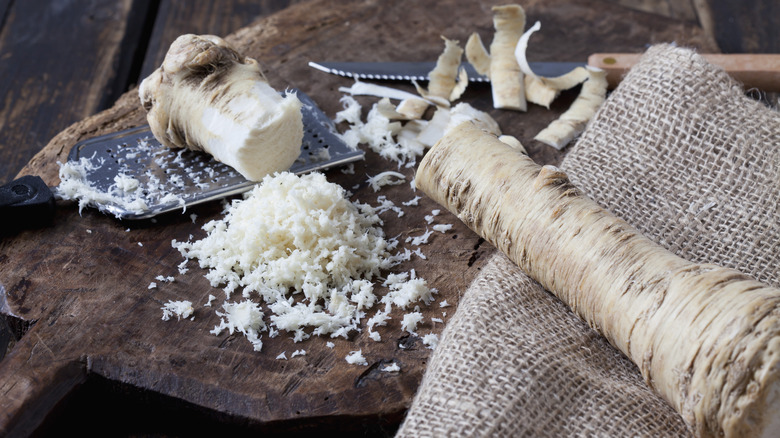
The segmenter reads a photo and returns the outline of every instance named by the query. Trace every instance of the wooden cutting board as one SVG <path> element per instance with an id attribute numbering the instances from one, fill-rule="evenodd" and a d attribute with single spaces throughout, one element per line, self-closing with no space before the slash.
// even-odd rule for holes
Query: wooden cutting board
<path id="1" fill-rule="evenodd" d="M 410 404 L 431 353 L 416 336 L 407 335 L 400 327 L 401 312 L 394 312 L 388 326 L 377 329 L 384 340 L 376 343 L 360 332 L 348 340 L 337 338 L 333 350 L 324 346 L 329 339 L 315 337 L 296 344 L 286 335 L 264 340 L 263 351 L 255 352 L 243 336 L 208 333 L 219 321 L 212 308 L 203 307 L 209 294 L 217 295 L 216 308 L 222 303 L 223 291 L 211 287 L 194 262 L 185 276 L 177 272 L 181 257 L 170 241 L 204 237 L 203 223 L 221 217 L 219 202 L 141 222 L 121 222 L 88 208 L 80 216 L 74 204 L 61 203 L 51 225 L 5 237 L 0 242 L 0 310 L 26 333 L 0 364 L 0 435 L 51 429 L 57 420 L 80 412 L 94 430 L 108 426 L 113 408 L 93 399 L 134 398 L 166 412 L 158 417 L 176 433 L 203 432 L 206 427 L 235 428 L 242 431 L 282 432 L 335 429 L 357 433 L 392 434 Z M 394 2 L 317 0 L 296 5 L 254 23 L 226 38 L 240 51 L 259 60 L 275 88 L 294 86 L 308 94 L 331 116 L 341 109 L 339 88 L 353 82 L 308 68 L 307 61 L 434 61 L 442 49 L 441 35 L 464 42 L 476 30 L 487 43 L 493 36 L 490 7 L 503 1 Z M 589 53 L 600 51 L 641 52 L 651 43 L 674 41 L 706 51 L 717 51 L 698 27 L 592 0 L 523 1 L 530 24 L 539 19 L 543 29 L 532 38 L 528 56 L 533 60 L 585 61 Z M 435 234 L 429 244 L 421 247 L 426 259 L 417 258 L 394 269 L 393 273 L 413 269 L 439 291 L 436 301 L 448 300 L 452 307 L 423 306 L 424 319 L 419 333 L 441 333 L 459 298 L 493 249 L 450 215 L 443 212 L 435 222 L 455 224 L 451 232 Z M 77 141 L 146 123 L 134 90 L 121 97 L 112 108 L 75 124 L 56 136 L 21 173 L 40 175 L 51 185 L 56 185 L 58 164 Z M 462 100 L 493 114 L 505 132 L 519 138 L 538 162 L 556 165 L 564 154 L 532 140 L 534 135 L 567 108 L 577 92 L 566 92 L 549 110 L 532 105 L 527 113 L 492 110 L 488 85 L 472 84 Z M 355 199 L 376 205 L 377 196 L 384 195 L 399 205 L 417 195 L 408 184 L 386 187 L 376 193 L 366 185 L 366 177 L 397 166 L 369 152 L 351 176 L 334 169 L 326 177 L 352 191 Z M 438 206 L 424 196 L 417 207 L 405 207 L 402 218 L 391 212 L 382 214 L 386 235 L 404 237 L 420 235 L 428 226 L 423 218 Z M 169 300 L 191 300 L 195 306 L 194 320 L 162 321 L 161 305 Z M 343 357 L 361 348 L 369 366 L 349 365 Z M 175 282 L 147 288 L 158 275 L 175 276 Z M 301 348 L 308 354 L 284 361 L 275 359 L 280 352 L 290 354 Z M 379 368 L 390 362 L 399 363 L 401 373 L 382 373 Z M 376 98 L 360 98 L 365 114 Z M 140 407 L 137 416 L 156 416 Z M 410 84 L 387 84 L 412 91 Z M 410 181 L 415 170 L 401 169 Z M 443 319 L 444 323 L 431 323 L 431 317 Z"/>

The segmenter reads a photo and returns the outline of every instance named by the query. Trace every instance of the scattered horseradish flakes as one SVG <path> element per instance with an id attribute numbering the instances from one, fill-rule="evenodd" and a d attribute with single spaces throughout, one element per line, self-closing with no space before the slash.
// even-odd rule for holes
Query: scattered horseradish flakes
<path id="1" fill-rule="evenodd" d="M 208 234 L 202 240 L 171 243 L 187 259 L 196 259 L 207 272 L 206 277 L 213 287 L 223 287 L 228 301 L 234 292 L 241 290 L 245 302 L 223 304 L 222 323 L 212 332 L 217 335 L 224 329 L 243 332 L 258 351 L 262 345 L 258 333 L 267 329 L 263 319 L 262 303 L 268 309 L 271 328 L 291 333 L 295 342 L 308 338 L 311 334 L 347 337 L 350 332 L 359 330 L 361 321 L 377 302 L 373 282 L 382 271 L 398 264 L 401 259 L 389 252 L 396 244 L 386 240 L 376 210 L 368 204 L 354 203 L 347 199 L 343 188 L 327 181 L 323 174 L 315 173 L 299 176 L 285 172 L 267 177 L 242 198 L 227 205 L 224 219 L 210 221 L 202 227 Z M 400 305 L 418 301 L 430 302 L 433 291 L 413 273 L 389 274 L 383 285 L 391 288 L 382 301 L 388 313 L 391 304 Z M 259 295 L 261 304 L 248 300 L 253 294 Z"/>

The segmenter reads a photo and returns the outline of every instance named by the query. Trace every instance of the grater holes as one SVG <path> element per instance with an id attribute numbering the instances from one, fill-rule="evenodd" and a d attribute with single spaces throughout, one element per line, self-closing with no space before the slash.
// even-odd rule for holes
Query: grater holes
<path id="1" fill-rule="evenodd" d="M 120 163 L 119 159 L 111 148 L 107 148 L 106 150 L 106 154 L 107 152 L 109 158 L 113 159 L 114 163 L 116 164 L 120 164 Z"/>

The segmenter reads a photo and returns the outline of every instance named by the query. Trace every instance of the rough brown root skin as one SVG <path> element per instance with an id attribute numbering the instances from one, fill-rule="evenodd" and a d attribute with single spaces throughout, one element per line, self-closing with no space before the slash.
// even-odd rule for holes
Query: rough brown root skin
<path id="1" fill-rule="evenodd" d="M 561 299 L 635 363 L 648 383 L 683 416 L 697 436 L 772 436 L 780 413 L 780 290 L 761 283 L 731 269 L 683 260 L 650 240 L 582 194 L 558 168 L 537 166 L 530 158 L 466 122 L 451 131 L 434 145 L 419 165 L 415 181 L 417 187 L 459 217 L 469 227 L 504 253 L 528 274 Z"/>

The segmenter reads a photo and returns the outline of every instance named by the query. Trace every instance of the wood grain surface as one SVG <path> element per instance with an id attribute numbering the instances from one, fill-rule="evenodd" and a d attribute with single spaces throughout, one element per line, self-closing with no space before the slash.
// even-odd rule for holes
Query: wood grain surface
<path id="1" fill-rule="evenodd" d="M 208 333 L 219 321 L 212 309 L 202 307 L 210 293 L 222 298 L 222 291 L 211 287 L 194 262 L 185 276 L 176 271 L 182 257 L 171 246 L 171 240 L 203 237 L 202 224 L 221 215 L 218 202 L 141 222 L 121 222 L 88 208 L 80 216 L 73 204 L 61 203 L 51 225 L 5 237 L 0 242 L 0 311 L 29 329 L 0 364 L 0 435 L 58 430 L 56 419 L 81 414 L 92 420 L 80 426 L 104 432 L 119 424 L 144 429 L 142 416 L 159 417 L 149 411 L 133 412 L 128 420 L 110 406 L 83 395 L 86 387 L 102 396 L 117 393 L 153 407 L 165 406 L 167 435 L 185 435 L 209 430 L 278 433 L 337 430 L 356 435 L 390 435 L 396 429 L 421 379 L 430 353 L 418 337 L 402 332 L 397 310 L 388 326 L 379 328 L 383 342 L 374 342 L 361 332 L 348 339 L 334 339 L 335 349 L 325 347 L 326 339 L 316 337 L 296 344 L 286 335 L 264 340 L 263 352 L 254 352 L 243 336 Z M 486 42 L 492 40 L 491 6 L 502 1 L 461 2 L 449 0 L 434 3 L 312 0 L 264 17 L 230 35 L 227 40 L 244 53 L 259 60 L 275 88 L 297 86 L 314 99 L 329 116 L 341 109 L 338 87 L 351 85 L 351 80 L 327 75 L 307 67 L 308 60 L 380 61 L 435 60 L 442 48 L 441 35 L 464 42 L 470 33 L 477 30 Z M 530 60 L 586 61 L 588 53 L 600 51 L 641 52 L 649 44 L 672 41 L 712 52 L 718 50 L 697 26 L 592 0 L 523 1 L 530 22 L 541 20 L 543 30 L 533 37 L 529 52 Z M 431 316 L 446 319 L 492 249 L 450 214 L 441 214 L 436 222 L 454 224 L 453 231 L 436 235 L 422 249 L 427 259 L 415 259 L 392 270 L 398 272 L 413 269 L 439 291 L 437 302 L 446 299 L 453 308 L 423 307 L 425 318 L 419 333 L 440 333 L 444 325 L 431 322 Z M 145 123 L 135 90 L 130 90 L 108 109 L 68 127 L 51 140 L 21 173 L 41 175 L 49 185 L 57 184 L 57 165 L 77 141 Z M 519 137 L 537 162 L 556 164 L 565 154 L 531 140 L 535 134 L 568 107 L 577 91 L 566 93 L 549 110 L 533 106 L 525 113 L 491 110 L 489 87 L 473 84 L 462 99 L 493 114 L 505 132 Z M 376 193 L 365 184 L 366 177 L 397 166 L 369 152 L 365 161 L 356 165 L 354 176 L 333 169 L 325 175 L 354 193 L 354 199 L 374 204 L 380 194 L 399 204 L 416 196 L 408 184 L 386 187 Z M 386 235 L 404 237 L 420 235 L 427 225 L 422 217 L 439 206 L 424 197 L 418 207 L 407 207 L 402 218 L 390 212 L 382 214 Z M 186 300 L 195 303 L 194 321 L 161 321 L 161 305 L 169 300 Z M 361 348 L 370 365 L 364 367 L 345 363 L 347 353 Z M 285 361 L 275 359 L 278 354 L 304 348 L 308 354 Z M 157 275 L 174 276 L 176 281 L 147 289 Z M 379 367 L 392 361 L 401 365 L 401 373 L 381 373 Z M 365 112 L 376 99 L 361 98 Z M 411 181 L 414 169 L 400 169 Z M 166 418 L 188 419 L 171 424 Z"/>
<path id="2" fill-rule="evenodd" d="M 300 3 L 300 0 L 274 0 L 270 1 L 242 0 L 222 0 L 218 2 L 194 2 L 183 0 L 167 0 L 160 3 L 155 19 L 148 48 L 144 57 L 140 74 L 141 78 L 148 76 L 161 64 L 169 46 L 178 36 L 186 33 L 209 34 L 224 36 L 249 24 L 258 17 L 268 15 L 281 10 L 292 4 Z"/>
<path id="3" fill-rule="evenodd" d="M 0 35 L 0 45 L 3 49 L 0 65 L 0 96 L 4 97 L 0 112 L 0 168 L 0 175 L 10 179 L 35 152 L 40 150 L 60 131 L 69 125 L 112 105 L 120 95 L 132 69 L 129 64 L 148 9 L 146 3 L 133 0 L 96 0 L 91 2 L 78 2 L 68 5 L 63 2 L 13 2 L 0 3 L 0 16 L 5 24 Z"/>

